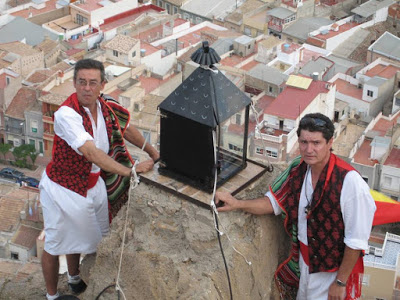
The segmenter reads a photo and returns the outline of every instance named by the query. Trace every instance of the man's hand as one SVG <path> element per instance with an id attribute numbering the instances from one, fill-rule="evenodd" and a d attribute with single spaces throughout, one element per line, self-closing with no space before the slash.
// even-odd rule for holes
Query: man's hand
<path id="1" fill-rule="evenodd" d="M 336 282 L 335 280 L 331 285 L 328 292 L 328 300 L 344 300 L 346 296 L 346 287 L 339 286 Z"/>
<path id="2" fill-rule="evenodd" d="M 148 160 L 138 163 L 136 167 L 136 172 L 139 173 L 144 173 L 149 171 L 153 169 L 154 165 L 154 163 L 153 159 L 148 159 Z"/>
<path id="3" fill-rule="evenodd" d="M 215 202 L 217 207 L 217 211 L 221 212 L 225 212 L 234 210 L 239 209 L 239 207 L 240 201 L 233 197 L 230 193 L 226 192 L 216 192 L 215 198 Z"/>

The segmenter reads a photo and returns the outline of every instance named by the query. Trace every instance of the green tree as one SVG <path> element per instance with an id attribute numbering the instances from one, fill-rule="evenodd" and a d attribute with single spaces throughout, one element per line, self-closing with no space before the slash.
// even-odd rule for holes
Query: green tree
<path id="1" fill-rule="evenodd" d="M 19 167 L 20 167 L 24 168 L 28 166 L 27 159 L 29 157 L 31 158 L 32 162 L 33 165 L 38 155 L 34 146 L 29 144 L 25 144 L 17 147 L 14 147 L 14 149 L 12 152 L 15 158 L 15 164 Z"/>
<path id="2" fill-rule="evenodd" d="M 6 159 L 5 155 L 9 152 L 12 147 L 12 145 L 10 144 L 6 144 L 2 143 L 1 145 L 0 143 L 0 153 L 4 154 L 3 155 L 4 160 Z"/>

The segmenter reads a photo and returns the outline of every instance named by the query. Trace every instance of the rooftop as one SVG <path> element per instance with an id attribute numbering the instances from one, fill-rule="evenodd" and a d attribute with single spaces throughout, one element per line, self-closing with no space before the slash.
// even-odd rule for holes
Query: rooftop
<path id="1" fill-rule="evenodd" d="M 379 64 L 374 67 L 368 70 L 365 74 L 367 76 L 373 78 L 371 77 L 377 76 L 388 79 L 391 78 L 396 75 L 397 72 L 400 71 L 400 68 L 393 65 L 389 65 Z"/>
<path id="2" fill-rule="evenodd" d="M 379 10 L 383 8 L 387 7 L 396 2 L 392 0 L 371 0 L 367 2 L 366 2 L 351 10 L 352 13 L 359 15 L 362 17 L 367 18 L 371 16 Z"/>
<path id="3" fill-rule="evenodd" d="M 368 50 L 385 56 L 391 58 L 391 59 L 400 60 L 400 38 L 386 31 L 370 46 L 369 46 Z"/>
<path id="4" fill-rule="evenodd" d="M 387 166 L 395 167 L 396 168 L 400 168 L 400 149 L 396 148 L 392 148 L 389 155 L 383 164 Z"/>
<path id="5" fill-rule="evenodd" d="M 262 80 L 266 82 L 272 83 L 279 86 L 283 84 L 288 78 L 288 75 L 286 75 L 282 73 L 276 69 L 272 67 L 267 66 L 263 64 L 258 64 L 250 70 L 247 74 L 247 76 L 249 76 Z"/>
<path id="6" fill-rule="evenodd" d="M 272 115 L 287 119 L 296 120 L 308 105 L 321 93 L 328 93 L 329 90 L 326 87 L 327 82 L 323 81 L 315 81 L 313 80 L 307 90 L 296 88 L 291 86 L 287 86 L 282 93 L 281 92 L 278 96 L 264 111 L 265 114 Z"/>
<path id="7" fill-rule="evenodd" d="M 400 237 L 396 235 L 387 233 L 385 238 L 386 240 L 385 248 L 383 249 L 383 253 L 382 257 L 371 254 L 367 254 L 364 256 L 364 260 L 366 264 L 371 263 L 389 265 L 389 266 L 396 267 L 397 259 L 400 252 Z"/>
<path id="8" fill-rule="evenodd" d="M 117 51 L 121 53 L 128 54 L 131 49 L 140 41 L 129 36 L 118 34 L 117 34 L 114 38 L 107 42 L 104 46 L 106 48 Z"/>
<path id="9" fill-rule="evenodd" d="M 323 31 L 319 34 L 314 37 L 324 41 L 331 38 L 336 36 L 342 33 L 347 31 L 352 28 L 358 26 L 359 24 L 355 22 L 348 22 L 350 23 L 346 23 L 340 26 L 339 27 L 338 31 L 331 30 Z"/>
<path id="10" fill-rule="evenodd" d="M 32 17 L 37 15 L 52 11 L 56 9 L 56 2 L 59 0 L 49 0 L 44 2 L 45 3 L 45 7 L 43 8 L 37 9 L 32 6 L 29 6 L 29 8 L 23 9 L 12 13 L 10 14 L 17 17 L 21 17 L 25 19 L 29 18 L 31 14 Z"/>
<path id="11" fill-rule="evenodd" d="M 21 225 L 13 237 L 11 241 L 13 244 L 24 247 L 25 248 L 30 250 L 31 249 L 36 245 L 36 240 L 39 235 L 40 235 L 41 232 L 42 231 L 36 228 L 30 227 L 23 225 Z"/>
<path id="12" fill-rule="evenodd" d="M 296 14 L 296 12 L 294 12 L 288 9 L 282 7 L 278 7 L 272 9 L 267 12 L 267 15 L 272 16 L 279 19 L 285 19 L 291 16 Z"/>
<path id="13" fill-rule="evenodd" d="M 309 33 L 314 31 L 318 29 L 323 26 L 328 25 L 333 23 L 334 22 L 326 18 L 316 18 L 312 17 L 314 18 L 301 18 L 297 20 L 292 24 L 286 28 L 283 29 L 283 33 L 288 35 L 299 39 L 304 41 L 307 40 L 308 36 Z"/>
<path id="14" fill-rule="evenodd" d="M 36 100 L 36 90 L 25 87 L 21 87 L 10 103 L 5 113 L 7 116 L 18 119 L 23 120 L 25 119 L 24 113 Z"/>
<path id="15" fill-rule="evenodd" d="M 362 100 L 362 96 L 363 90 L 362 88 L 359 88 L 355 85 L 351 84 L 348 82 L 342 79 L 338 78 L 337 80 L 332 83 L 335 84 L 336 84 L 336 91 L 345 95 L 355 98 L 359 100 Z"/>

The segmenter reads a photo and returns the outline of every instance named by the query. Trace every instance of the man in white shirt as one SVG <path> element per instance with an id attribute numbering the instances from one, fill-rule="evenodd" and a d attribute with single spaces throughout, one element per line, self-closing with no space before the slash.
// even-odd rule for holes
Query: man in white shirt
<path id="1" fill-rule="evenodd" d="M 42 265 L 47 291 L 47 299 L 52 300 L 58 297 L 57 287 L 59 266 L 58 256 L 63 254 L 67 256 L 69 288 L 77 295 L 85 290 L 86 285 L 79 276 L 79 262 L 81 253 L 94 253 L 102 237 L 109 232 L 109 204 L 107 199 L 112 192 L 115 198 L 121 194 L 115 194 L 115 186 L 128 182 L 132 171 L 133 161 L 126 149 L 123 138 L 141 148 L 146 141 L 134 125 L 129 125 L 129 112 L 117 103 L 103 99 L 99 94 L 105 85 L 105 73 L 103 63 L 90 59 L 85 59 L 77 62 L 74 73 L 74 86 L 76 90 L 61 106 L 54 115 L 54 127 L 55 135 L 52 159 L 42 177 L 40 184 L 40 193 L 43 212 L 45 232 L 45 245 L 42 260 Z M 146 172 L 152 169 L 155 161 L 159 158 L 159 153 L 147 142 L 144 149 L 151 158 L 136 165 L 136 173 Z M 110 173 L 114 177 L 109 185 L 104 182 L 109 182 Z"/>
<path id="2" fill-rule="evenodd" d="M 285 220 L 285 227 L 293 242 L 290 257 L 277 268 L 276 279 L 280 293 L 285 300 L 294 299 L 324 300 L 329 299 L 358 299 L 361 295 L 361 278 L 363 271 L 363 250 L 367 249 L 374 214 L 376 207 L 368 186 L 357 172 L 348 164 L 331 153 L 333 139 L 334 127 L 330 119 L 319 113 L 305 115 L 301 120 L 297 132 L 301 158 L 296 158 L 289 167 L 274 183 L 264 197 L 256 199 L 243 201 L 238 200 L 228 193 L 222 192 L 216 193 L 216 204 L 223 205 L 217 209 L 222 212 L 240 209 L 253 214 L 282 214 Z"/>

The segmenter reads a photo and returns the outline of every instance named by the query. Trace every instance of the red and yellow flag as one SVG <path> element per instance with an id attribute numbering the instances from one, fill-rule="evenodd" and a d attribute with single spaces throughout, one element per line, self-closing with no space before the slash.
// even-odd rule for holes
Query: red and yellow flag
<path id="1" fill-rule="evenodd" d="M 373 222 L 373 226 L 378 225 L 390 223 L 400 222 L 400 203 L 383 194 L 379 192 L 374 190 L 370 190 L 372 196 L 375 201 L 376 207 L 377 208 L 375 213 Z"/>

